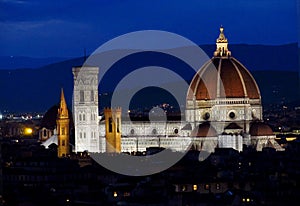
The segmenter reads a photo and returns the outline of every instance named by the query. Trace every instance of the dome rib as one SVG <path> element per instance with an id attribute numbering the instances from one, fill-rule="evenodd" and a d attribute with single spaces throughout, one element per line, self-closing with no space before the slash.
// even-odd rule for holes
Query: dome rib
<path id="1" fill-rule="evenodd" d="M 244 93 L 244 97 L 247 97 L 248 96 L 246 87 L 245 82 L 243 76 L 242 76 L 240 71 L 234 61 L 232 61 L 233 57 L 232 59 L 231 57 L 231 61 L 235 68 L 237 73 L 238 73 L 239 76 L 242 84 Z"/>
<path id="2" fill-rule="evenodd" d="M 236 64 L 239 68 L 243 77 L 247 91 L 248 92 L 247 95 L 250 99 L 260 99 L 261 97 L 259 88 L 256 82 L 255 80 L 254 82 L 254 77 L 252 75 L 237 59 L 233 58 L 232 59 Z M 256 90 L 252 90 L 251 88 L 256 88 Z"/>

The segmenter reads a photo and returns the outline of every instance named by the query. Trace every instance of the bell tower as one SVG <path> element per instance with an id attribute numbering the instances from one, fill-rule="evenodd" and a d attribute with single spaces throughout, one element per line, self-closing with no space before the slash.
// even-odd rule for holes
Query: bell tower
<path id="1" fill-rule="evenodd" d="M 75 152 L 81 152 L 85 151 L 94 152 L 100 152 L 99 126 L 98 109 L 98 79 L 99 67 L 84 66 L 82 67 L 76 67 L 72 68 L 74 80 L 73 101 L 73 108 L 75 131 Z"/>
<path id="2" fill-rule="evenodd" d="M 105 118 L 106 144 L 106 152 L 115 152 L 120 153 L 121 151 L 121 108 L 112 109 L 110 108 L 105 108 L 104 111 Z"/>
<path id="3" fill-rule="evenodd" d="M 60 105 L 59 106 L 58 110 L 58 114 L 56 122 L 57 123 L 58 139 L 58 157 L 64 157 L 70 154 L 69 147 L 69 121 L 70 121 L 69 117 L 68 110 L 64 95 L 63 89 L 61 89 Z"/>

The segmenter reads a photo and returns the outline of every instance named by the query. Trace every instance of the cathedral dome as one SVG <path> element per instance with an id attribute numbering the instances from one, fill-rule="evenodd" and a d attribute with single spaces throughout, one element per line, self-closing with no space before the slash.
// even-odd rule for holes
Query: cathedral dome
<path id="1" fill-rule="evenodd" d="M 262 122 L 256 122 L 252 123 L 252 124 L 250 128 L 250 131 L 249 132 L 251 136 L 269 136 L 274 135 L 274 134 L 271 128 L 266 124 Z"/>
<path id="2" fill-rule="evenodd" d="M 224 35 L 222 26 L 220 30 L 220 35 L 217 41 L 217 48 L 214 53 L 214 57 L 207 62 L 197 73 L 193 78 L 190 85 L 187 95 L 187 100 L 213 100 L 219 98 L 239 98 L 260 99 L 260 92 L 255 80 L 248 70 L 238 60 L 231 56 L 231 53 L 228 49 L 228 44 L 227 40 Z"/>
<path id="3" fill-rule="evenodd" d="M 196 127 L 195 127 L 191 133 L 191 137 L 216 137 L 218 136 L 216 131 L 214 127 L 208 122 L 203 122 L 205 123 L 200 124 Z"/>

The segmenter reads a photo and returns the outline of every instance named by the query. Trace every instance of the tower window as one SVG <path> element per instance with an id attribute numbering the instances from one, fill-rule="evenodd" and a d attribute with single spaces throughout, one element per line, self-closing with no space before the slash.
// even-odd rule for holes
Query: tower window
<path id="1" fill-rule="evenodd" d="M 83 121 L 85 121 L 85 114 L 83 114 Z"/>
<path id="2" fill-rule="evenodd" d="M 65 135 L 65 128 L 63 126 L 61 129 L 61 134 L 64 135 Z"/>
<path id="3" fill-rule="evenodd" d="M 65 140 L 62 140 L 62 146 L 65 146 Z"/>
<path id="4" fill-rule="evenodd" d="M 157 134 L 157 130 L 155 129 L 153 129 L 152 132 L 152 134 L 155 134 L 153 135 Z"/>
<path id="5" fill-rule="evenodd" d="M 109 131 L 111 134 L 112 130 L 112 118 L 110 116 L 108 124 L 109 123 L 108 127 L 109 125 Z"/>
<path id="6" fill-rule="evenodd" d="M 84 91 L 82 90 L 80 90 L 80 103 L 84 103 Z"/>
<path id="7" fill-rule="evenodd" d="M 120 133 L 119 127 L 120 123 L 120 119 L 118 117 L 117 120 L 117 133 Z"/>
<path id="8" fill-rule="evenodd" d="M 79 121 L 82 121 L 82 117 L 80 113 L 79 116 Z"/>
<path id="9" fill-rule="evenodd" d="M 94 99 L 94 90 L 91 91 L 91 97 L 90 99 L 93 103 Z"/>

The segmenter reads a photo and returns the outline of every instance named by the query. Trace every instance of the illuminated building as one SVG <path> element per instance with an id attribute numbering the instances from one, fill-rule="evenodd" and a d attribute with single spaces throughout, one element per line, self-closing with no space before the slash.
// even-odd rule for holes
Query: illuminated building
<path id="1" fill-rule="evenodd" d="M 105 108 L 104 111 L 105 120 L 106 148 L 106 152 L 117 152 L 117 153 L 121 152 L 121 108 L 112 109 L 110 108 Z"/>
<path id="2" fill-rule="evenodd" d="M 216 50 L 213 57 L 200 68 L 194 77 L 187 92 L 186 105 L 186 122 L 178 121 L 156 121 L 152 122 L 136 121 L 122 121 L 121 128 L 121 152 L 145 151 L 149 147 L 162 147 L 180 151 L 187 149 L 187 145 L 192 144 L 192 148 L 198 150 L 203 151 L 213 152 L 216 147 L 223 148 L 232 148 L 241 152 L 244 145 L 253 146 L 256 150 L 261 151 L 263 147 L 272 147 L 278 150 L 283 150 L 275 140 L 275 136 L 269 126 L 262 122 L 262 114 L 261 95 L 257 84 L 255 80 L 248 70 L 236 59 L 231 54 L 228 47 L 228 41 L 225 36 L 223 27 L 221 27 L 219 37 L 216 42 Z M 82 151 L 87 150 L 91 152 L 99 152 L 112 151 L 105 146 L 107 142 L 113 143 L 113 147 L 120 148 L 115 134 L 112 142 L 113 133 L 108 134 L 109 117 L 104 117 L 107 120 L 98 122 L 99 117 L 95 118 L 94 115 L 98 113 L 98 99 L 96 94 L 98 94 L 98 67 L 73 67 L 74 81 L 73 110 L 75 118 L 75 145 L 76 151 Z M 98 135 L 97 137 L 93 136 L 95 131 Z M 105 116 L 112 114 L 105 112 Z M 113 121 L 111 125 L 117 125 Z"/>
<path id="3" fill-rule="evenodd" d="M 74 81 L 73 104 L 73 108 L 75 131 L 75 152 L 81 152 L 85 151 L 94 152 L 99 152 L 101 147 L 101 143 L 99 137 L 98 97 L 98 78 L 99 68 L 95 67 L 76 67 L 71 71 L 73 71 Z M 106 143 L 104 142 L 102 145 Z"/>
<path id="4" fill-rule="evenodd" d="M 69 147 L 69 137 L 70 139 L 69 130 L 70 132 L 69 125 L 69 120 L 70 122 L 67 106 L 64 95 L 63 88 L 61 91 L 60 105 L 58 110 L 57 123 L 57 129 L 58 135 L 57 133 L 58 145 L 58 157 L 63 157 L 69 155 L 70 152 Z"/>

